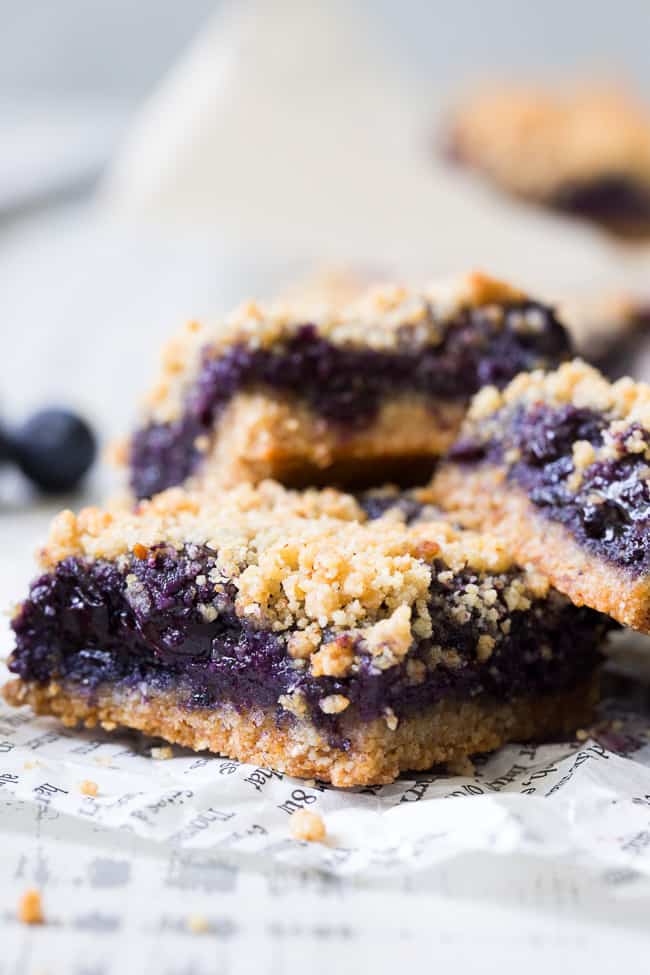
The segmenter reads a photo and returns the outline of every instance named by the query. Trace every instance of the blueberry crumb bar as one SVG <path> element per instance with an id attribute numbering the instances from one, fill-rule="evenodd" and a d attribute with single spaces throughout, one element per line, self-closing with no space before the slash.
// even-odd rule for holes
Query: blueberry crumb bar
<path id="1" fill-rule="evenodd" d="M 454 441 L 470 396 L 486 383 L 503 386 L 522 369 L 553 368 L 571 355 L 569 337 L 551 309 L 506 284 L 475 273 L 419 291 L 398 287 L 372 288 L 356 301 L 306 316 L 304 306 L 246 304 L 224 324 L 212 329 L 191 322 L 164 351 L 162 374 L 149 397 L 146 415 L 124 452 L 134 494 L 141 499 L 173 486 L 220 488 L 272 478 L 293 487 L 323 484 L 356 487 L 398 479 L 412 484 L 425 482 L 436 460 Z"/>
<path id="2" fill-rule="evenodd" d="M 597 223 L 624 236 L 646 236 L 650 231 L 650 112 L 627 92 L 617 87 L 598 85 L 567 86 L 561 90 L 513 84 L 486 87 L 466 100 L 455 112 L 446 139 L 446 149 L 453 160 L 479 171 L 499 187 L 515 195 Z"/>
<path id="3" fill-rule="evenodd" d="M 138 506 L 60 514 L 41 553 L 42 572 L 12 619 L 15 643 L 9 666 L 15 677 L 3 688 L 6 700 L 72 724 L 131 727 L 195 749 L 204 749 L 341 786 L 391 782 L 402 770 L 425 768 L 496 748 L 504 742 L 565 733 L 589 721 L 606 619 L 591 610 L 572 605 L 539 574 L 518 569 L 499 541 L 434 518 L 426 493 L 401 504 L 398 493 L 375 504 L 333 490 L 297 492 L 267 482 L 205 497 L 175 487 Z"/>
<path id="4" fill-rule="evenodd" d="M 522 563 L 531 563 L 576 603 L 590 606 L 627 625 L 650 633 L 650 387 L 625 377 L 612 384 L 595 369 L 576 359 L 555 371 L 519 375 L 503 392 L 487 387 L 475 397 L 460 437 L 434 480 L 431 495 L 465 523 L 494 529 Z"/>

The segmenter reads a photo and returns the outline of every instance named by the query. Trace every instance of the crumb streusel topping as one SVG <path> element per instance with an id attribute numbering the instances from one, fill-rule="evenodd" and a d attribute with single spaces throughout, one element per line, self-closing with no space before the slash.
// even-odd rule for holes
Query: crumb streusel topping
<path id="1" fill-rule="evenodd" d="M 335 345 L 363 347 L 380 351 L 396 350 L 405 345 L 416 348 L 441 344 L 455 316 L 464 309 L 492 306 L 497 317 L 501 308 L 525 302 L 528 296 L 524 292 L 480 272 L 473 272 L 459 277 L 437 282 L 419 290 L 396 285 L 372 286 L 359 297 L 345 304 L 323 304 L 320 314 L 309 320 L 322 338 Z M 147 397 L 146 406 L 152 418 L 159 422 L 169 422 L 179 416 L 187 383 L 198 369 L 207 348 L 215 359 L 229 347 L 240 343 L 252 349 L 269 348 L 288 340 L 305 324 L 305 305 L 302 301 L 260 303 L 248 300 L 222 322 L 210 327 L 196 321 L 189 322 L 163 349 L 161 376 Z M 533 332 L 540 327 L 538 310 L 522 311 L 521 330 Z"/>
<path id="2" fill-rule="evenodd" d="M 249 486 L 207 497 L 174 489 L 140 504 L 136 511 L 117 507 L 111 510 L 85 509 L 77 516 L 68 510 L 56 518 L 40 560 L 47 569 L 69 556 L 111 561 L 128 566 L 133 558 L 145 560 L 150 549 L 161 544 L 188 551 L 192 545 L 209 547 L 216 555 L 209 581 L 218 592 L 227 584 L 236 587 L 236 613 L 254 625 L 288 636 L 287 651 L 296 661 L 310 658 L 314 675 L 340 676 L 348 672 L 355 653 L 349 634 L 363 629 L 363 640 L 380 670 L 403 660 L 414 641 L 431 635 L 430 588 L 434 571 L 440 584 L 450 585 L 451 614 L 461 624 L 474 617 L 482 621 L 481 630 L 499 638 L 504 614 L 529 607 L 533 599 L 546 597 L 549 586 L 538 576 L 516 572 L 509 553 L 495 537 L 457 529 L 444 520 L 410 522 L 394 511 L 372 521 L 353 497 L 334 490 L 295 492 L 268 481 L 255 489 Z M 483 641 L 477 652 L 487 655 L 495 644 Z M 137 599 L 138 578 L 128 575 L 127 580 Z M 329 633 L 328 644 L 321 646 L 324 630 Z M 457 586 L 452 585 L 460 573 L 466 574 Z M 335 633 L 343 634 L 340 640 L 330 640 Z"/>
<path id="3" fill-rule="evenodd" d="M 498 438 L 504 415 L 509 416 L 513 409 L 541 404 L 554 408 L 569 405 L 579 410 L 589 410 L 603 418 L 602 443 L 595 447 L 587 441 L 578 440 L 573 443 L 573 458 L 576 470 L 581 470 L 601 460 L 612 460 L 628 454 L 644 455 L 645 459 L 650 461 L 650 441 L 644 434 L 650 432 L 650 385 L 625 377 L 611 384 L 598 370 L 577 359 L 563 364 L 553 372 L 535 371 L 518 375 L 502 392 L 493 387 L 485 387 L 475 397 L 469 409 L 464 433 L 475 432 L 477 424 L 481 431 L 481 439 Z M 515 462 L 518 457 L 505 457 L 506 462 Z"/>

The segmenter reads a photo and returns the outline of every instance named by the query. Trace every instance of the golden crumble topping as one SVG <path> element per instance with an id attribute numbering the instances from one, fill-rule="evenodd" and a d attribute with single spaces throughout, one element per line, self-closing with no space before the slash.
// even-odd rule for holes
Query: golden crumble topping
<path id="1" fill-rule="evenodd" d="M 458 108 L 452 123 L 453 144 L 460 157 L 484 171 L 498 183 L 516 193 L 540 199 L 548 198 L 568 183 L 583 183 L 601 176 L 626 176 L 650 187 L 650 112 L 627 91 L 613 86 L 582 85 L 557 89 L 530 86 L 494 85 L 483 87 Z"/>
<path id="2" fill-rule="evenodd" d="M 540 576 L 516 571 L 511 556 L 497 537 L 456 528 L 449 520 L 422 518 L 409 524 L 389 513 L 372 521 L 353 496 L 333 490 L 291 491 L 269 481 L 256 488 L 245 485 L 229 492 L 202 495 L 175 488 L 139 504 L 138 508 L 85 509 L 76 516 L 67 510 L 56 518 L 41 557 L 45 569 L 68 556 L 113 560 L 126 571 L 126 586 L 137 597 L 138 577 L 128 570 L 132 560 L 144 557 L 160 543 L 180 549 L 194 545 L 206 546 L 215 552 L 215 566 L 196 580 L 200 586 L 210 582 L 218 593 L 226 583 L 234 587 L 236 614 L 258 626 L 283 635 L 296 670 L 309 666 L 315 677 L 346 677 L 355 666 L 359 638 L 376 667 L 383 670 L 403 662 L 415 642 L 432 635 L 431 580 L 449 591 L 438 606 L 461 624 L 473 620 L 494 642 L 508 632 L 506 614 L 530 608 L 532 600 L 548 596 L 548 585 Z M 324 706 L 337 714 L 347 706 L 347 700 L 336 694 Z M 494 644 L 483 640 L 476 650 L 484 660 Z M 217 617 L 214 605 L 200 607 L 207 622 Z M 299 711 L 305 704 L 297 699 L 284 702 L 286 710 Z M 415 666 L 409 676 L 416 684 L 422 677 Z M 412 492 L 426 501 L 428 491 Z"/>
<path id="3" fill-rule="evenodd" d="M 468 412 L 469 419 L 479 419 L 506 406 L 522 402 L 544 402 L 554 407 L 570 403 L 579 408 L 587 408 L 607 414 L 613 420 L 625 420 L 629 423 L 638 422 L 646 429 L 650 429 L 650 385 L 625 377 L 612 384 L 595 368 L 578 358 L 561 365 L 557 370 L 549 372 L 538 370 L 528 373 L 519 373 L 501 393 L 494 387 L 485 387 L 475 396 Z"/>
<path id="4" fill-rule="evenodd" d="M 574 469 L 570 486 L 575 491 L 579 486 L 583 471 L 597 461 L 621 457 L 627 454 L 644 454 L 646 460 L 650 461 L 650 449 L 644 433 L 650 433 L 650 385 L 625 377 L 611 384 L 598 370 L 578 359 L 563 364 L 553 372 L 535 371 L 527 374 L 521 373 L 500 393 L 495 387 L 486 387 L 477 394 L 471 404 L 463 430 L 464 435 L 479 431 L 483 438 L 499 437 L 504 422 L 501 418 L 501 411 L 505 409 L 506 417 L 514 407 L 543 403 L 555 408 L 570 404 L 579 409 L 588 409 L 602 415 L 606 423 L 603 433 L 603 444 L 597 448 L 587 441 L 575 441 L 572 446 Z M 505 456 L 506 463 L 514 463 L 518 456 Z"/>
<path id="5" fill-rule="evenodd" d="M 288 340 L 307 320 L 314 324 L 321 336 L 334 344 L 368 347 L 378 350 L 392 350 L 405 341 L 415 348 L 441 344 L 455 316 L 464 308 L 492 306 L 496 309 L 527 300 L 526 294 L 501 281 L 476 271 L 458 277 L 439 281 L 419 289 L 396 285 L 373 285 L 351 300 L 325 302 L 319 307 L 298 297 L 292 301 L 260 303 L 248 300 L 225 320 L 210 327 L 191 321 L 163 347 L 161 374 L 147 397 L 147 408 L 152 418 L 159 422 L 168 422 L 179 416 L 186 387 L 198 369 L 203 350 L 209 348 L 211 356 L 218 356 L 233 344 L 243 343 L 252 348 L 267 348 Z"/>

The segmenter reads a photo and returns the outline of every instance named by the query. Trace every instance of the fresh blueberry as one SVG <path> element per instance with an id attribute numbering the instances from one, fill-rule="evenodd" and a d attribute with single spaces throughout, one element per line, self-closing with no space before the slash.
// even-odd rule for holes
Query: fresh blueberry
<path id="1" fill-rule="evenodd" d="M 85 421 L 73 413 L 62 409 L 46 409 L 38 412 L 12 433 L 9 443 L 11 455 L 26 476 L 43 491 L 50 493 L 66 492 L 73 489 L 89 469 L 96 455 L 96 441 L 93 432 Z"/>

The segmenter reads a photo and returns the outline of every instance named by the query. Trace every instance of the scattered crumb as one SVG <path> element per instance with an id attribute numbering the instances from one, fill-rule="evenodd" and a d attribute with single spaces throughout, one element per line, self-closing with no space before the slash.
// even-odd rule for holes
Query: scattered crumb
<path id="1" fill-rule="evenodd" d="M 320 815 L 305 809 L 300 809 L 293 813 L 290 820 L 290 831 L 293 838 L 310 842 L 320 842 L 325 838 L 326 832 L 325 823 Z"/>
<path id="2" fill-rule="evenodd" d="M 386 707 L 384 710 L 384 719 L 389 730 L 394 731 L 398 728 L 399 721 L 392 708 Z"/>
<path id="3" fill-rule="evenodd" d="M 614 732 L 619 732 L 623 730 L 624 726 L 624 722 L 619 719 L 614 719 L 611 723 L 611 730 Z"/>
<path id="4" fill-rule="evenodd" d="M 475 773 L 475 768 L 474 764 L 469 757 L 465 756 L 453 761 L 448 762 L 446 766 L 448 774 L 462 776 L 473 776 Z"/>
<path id="5" fill-rule="evenodd" d="M 40 892 L 36 889 L 32 888 L 27 890 L 20 898 L 18 906 L 18 920 L 22 923 L 30 925 L 43 924 L 45 919 L 43 913 Z"/>
<path id="6" fill-rule="evenodd" d="M 322 698 L 319 703 L 319 705 L 322 711 L 327 714 L 335 714 L 340 713 L 346 709 L 350 703 L 349 699 L 345 696 L 340 694 L 333 694 Z"/>
<path id="7" fill-rule="evenodd" d="M 91 780 L 83 780 L 80 785 L 80 789 L 81 793 L 87 796 L 97 796 L 98 792 L 98 787 L 97 783 Z"/>
<path id="8" fill-rule="evenodd" d="M 94 759 L 94 763 L 98 766 L 103 767 L 108 767 L 106 768 L 112 767 L 112 761 L 111 757 L 107 756 L 99 756 Z"/>
<path id="9" fill-rule="evenodd" d="M 589 732 L 583 728 L 577 730 L 575 736 L 578 741 L 586 741 L 589 737 Z"/>
<path id="10" fill-rule="evenodd" d="M 24 770 L 29 770 L 41 767 L 41 763 L 36 759 L 34 760 L 26 760 L 23 765 Z"/>
<path id="11" fill-rule="evenodd" d="M 209 929 L 209 923 L 206 917 L 203 915 L 195 914 L 197 915 L 191 915 L 188 919 L 188 927 L 193 934 L 199 934 L 207 932 Z"/>
<path id="12" fill-rule="evenodd" d="M 173 749 L 169 746 L 163 746 L 161 747 L 151 747 L 150 754 L 153 759 L 161 760 L 165 760 L 173 758 Z"/>

